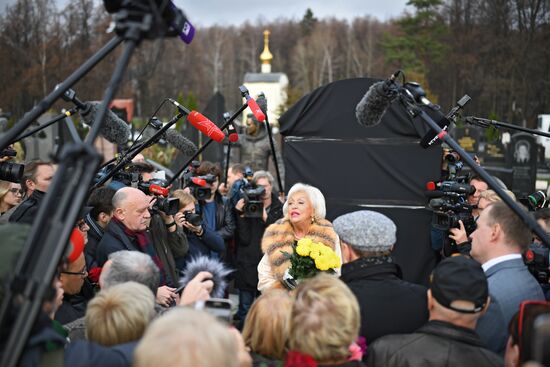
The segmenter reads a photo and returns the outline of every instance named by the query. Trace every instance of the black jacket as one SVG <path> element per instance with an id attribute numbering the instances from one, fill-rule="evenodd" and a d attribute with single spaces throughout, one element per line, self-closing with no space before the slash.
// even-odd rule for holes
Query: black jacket
<path id="1" fill-rule="evenodd" d="M 474 330 L 461 327 L 442 321 L 430 321 L 419 329 L 415 333 L 403 335 L 390 335 L 379 339 L 368 348 L 367 365 L 371 367 L 383 366 L 388 367 L 397 366 L 401 367 L 414 366 L 436 366 L 440 367 L 463 366 L 503 366 L 502 358 L 483 347 L 481 340 Z"/>
<path id="2" fill-rule="evenodd" d="M 44 192 L 38 190 L 34 190 L 31 196 L 24 200 L 11 215 L 9 218 L 9 222 L 14 222 L 32 224 L 37 214 L 39 208 L 44 198 L 45 194 Z"/>
<path id="3" fill-rule="evenodd" d="M 64 294 L 62 303 L 55 313 L 55 320 L 63 325 L 84 317 L 88 303 L 94 296 L 94 289 L 92 284 L 86 278 L 79 293 L 74 295 Z"/>
<path id="4" fill-rule="evenodd" d="M 179 283 L 179 271 L 176 267 L 175 258 L 182 257 L 188 252 L 189 246 L 187 239 L 182 229 L 176 226 L 176 231 L 171 232 L 167 229 L 163 218 L 158 214 L 152 214 L 150 229 L 153 243 L 155 250 L 163 265 L 166 274 L 169 278 L 167 278 L 167 284 L 174 287 L 177 287 Z"/>
<path id="5" fill-rule="evenodd" d="M 276 196 L 272 193 L 272 203 L 268 210 L 267 223 L 260 218 L 247 218 L 237 215 L 236 218 L 237 227 L 236 236 L 236 252 L 235 263 L 237 272 L 235 278 L 235 285 L 236 289 L 255 291 L 257 290 L 258 278 L 257 267 L 263 255 L 261 248 L 261 241 L 266 227 L 272 224 L 283 216 L 282 209 L 282 204 Z"/>
<path id="6" fill-rule="evenodd" d="M 98 266 L 97 259 L 97 247 L 103 236 L 104 232 L 103 228 L 97 224 L 88 212 L 84 219 L 90 228 L 90 229 L 87 233 L 88 241 L 85 247 L 85 253 L 86 265 L 88 270 Z"/>
<path id="7" fill-rule="evenodd" d="M 411 333 L 428 321 L 427 291 L 425 287 L 402 280 L 399 266 L 393 263 L 377 264 L 369 263 L 367 259 L 362 258 L 343 265 L 341 279 L 352 290 L 358 301 L 360 307 L 361 319 L 360 335 L 365 337 L 368 345 L 381 336 L 399 333 Z"/>
<path id="8" fill-rule="evenodd" d="M 125 234 L 122 226 L 112 220 L 107 227 L 103 236 L 97 247 L 96 255 L 96 259 L 98 266 L 102 267 L 104 263 L 108 260 L 108 257 L 111 253 L 123 250 L 136 251 L 141 251 L 137 243 Z"/>

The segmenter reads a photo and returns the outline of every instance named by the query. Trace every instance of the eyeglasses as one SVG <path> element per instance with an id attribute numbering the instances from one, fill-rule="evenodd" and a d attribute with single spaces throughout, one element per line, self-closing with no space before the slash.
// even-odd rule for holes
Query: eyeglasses
<path id="1" fill-rule="evenodd" d="M 12 188 L 8 190 L 10 192 L 14 194 L 15 195 L 19 194 L 19 195 L 23 196 L 25 192 L 25 190 L 16 188 Z"/>
<path id="2" fill-rule="evenodd" d="M 61 271 L 61 274 L 72 275 L 74 275 L 84 277 L 88 276 L 88 272 L 86 269 L 80 272 L 77 272 Z"/>

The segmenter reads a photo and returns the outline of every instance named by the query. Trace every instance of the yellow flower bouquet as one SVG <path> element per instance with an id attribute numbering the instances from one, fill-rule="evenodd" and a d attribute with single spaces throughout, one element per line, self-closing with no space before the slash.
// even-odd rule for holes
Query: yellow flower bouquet
<path id="1" fill-rule="evenodd" d="M 296 282 L 301 279 L 313 277 L 319 272 L 335 273 L 334 269 L 340 267 L 341 261 L 337 254 L 329 247 L 321 243 L 317 243 L 308 238 L 303 238 L 298 241 L 292 254 L 284 253 L 289 258 L 291 265 L 284 277 L 283 282 L 288 288 L 292 289 L 296 286 Z"/>

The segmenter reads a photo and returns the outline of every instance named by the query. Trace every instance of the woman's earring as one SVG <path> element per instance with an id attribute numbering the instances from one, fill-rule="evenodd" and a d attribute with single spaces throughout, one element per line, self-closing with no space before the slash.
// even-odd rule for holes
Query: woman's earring
<path id="1" fill-rule="evenodd" d="M 311 223 L 314 223 L 315 222 L 315 218 L 313 215 L 311 218 Z"/>

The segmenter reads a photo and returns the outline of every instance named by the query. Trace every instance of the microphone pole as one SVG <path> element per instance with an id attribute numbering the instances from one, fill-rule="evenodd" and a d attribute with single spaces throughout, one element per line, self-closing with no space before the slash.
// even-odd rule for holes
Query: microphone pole
<path id="1" fill-rule="evenodd" d="M 224 184 L 227 189 L 228 172 L 230 160 L 231 147 L 232 143 L 229 139 L 228 141 L 226 158 L 225 173 L 224 178 L 225 176 L 224 183 Z M 230 117 L 228 113 L 224 113 L 224 121 L 226 122 L 228 121 Z"/>
<path id="2" fill-rule="evenodd" d="M 410 101 L 410 93 L 408 97 L 406 89 L 402 88 L 400 91 L 400 100 L 411 117 L 419 116 L 436 132 L 439 139 L 446 142 L 453 150 L 457 152 L 460 156 L 470 167 L 476 173 L 487 183 L 489 187 L 495 191 L 499 196 L 520 218 L 529 228 L 532 232 L 536 233 L 547 246 L 550 246 L 550 237 L 535 220 L 535 219 L 526 212 L 508 195 L 504 191 L 496 181 L 480 166 L 476 163 L 470 155 L 466 153 L 462 147 L 452 138 L 448 135 L 447 131 L 441 129 L 437 123 L 423 110 L 414 103 Z"/>
<path id="3" fill-rule="evenodd" d="M 284 194 L 284 188 L 282 182 L 278 164 L 275 147 L 274 144 L 274 140 L 272 135 L 271 126 L 269 122 L 268 117 L 267 111 L 266 110 L 265 117 L 265 122 L 267 131 L 269 138 L 270 145 L 272 153 L 273 160 L 276 172 L 278 184 L 279 186 L 279 192 Z"/>
<path id="4" fill-rule="evenodd" d="M 67 117 L 73 116 L 78 110 L 78 107 L 74 107 L 63 113 L 55 117 L 51 120 L 33 129 L 28 132 L 17 137 L 15 141 L 18 141 L 28 137 L 39 131 L 44 129 L 49 126 Z"/>
<path id="5" fill-rule="evenodd" d="M 81 79 L 121 43 L 123 42 L 124 38 L 119 36 L 115 36 L 102 48 L 91 57 L 74 72 L 64 81 L 60 84 L 47 96 L 29 112 L 24 115 L 21 119 L 16 122 L 12 128 L 0 137 L 0 150 L 4 149 L 9 145 L 16 141 L 16 138 L 34 121 L 54 104 L 56 100 L 64 94 L 67 89 L 68 89 Z"/>
<path id="6" fill-rule="evenodd" d="M 550 138 L 550 133 L 533 129 L 526 128 L 519 126 L 515 125 L 494 120 L 481 118 L 473 116 L 468 116 L 463 119 L 468 124 L 485 128 L 492 126 L 497 129 L 500 127 L 507 129 L 515 130 L 529 133 Z"/>
<path id="7" fill-rule="evenodd" d="M 180 112 L 175 116 L 165 125 L 160 129 L 152 136 L 147 140 L 142 143 L 137 145 L 127 152 L 123 158 L 104 176 L 95 184 L 92 186 L 91 190 L 92 190 L 102 185 L 112 177 L 113 177 L 116 172 L 132 161 L 135 156 L 144 149 L 156 143 L 165 132 L 181 118 L 184 116 L 184 113 Z"/>
<path id="8" fill-rule="evenodd" d="M 168 185 L 172 184 L 183 172 L 191 163 L 196 158 L 200 155 L 213 140 L 210 138 L 206 143 L 202 145 L 192 157 L 181 167 L 168 182 Z M 234 119 L 249 106 L 245 103 L 220 127 L 220 130 L 225 130 Z"/>

